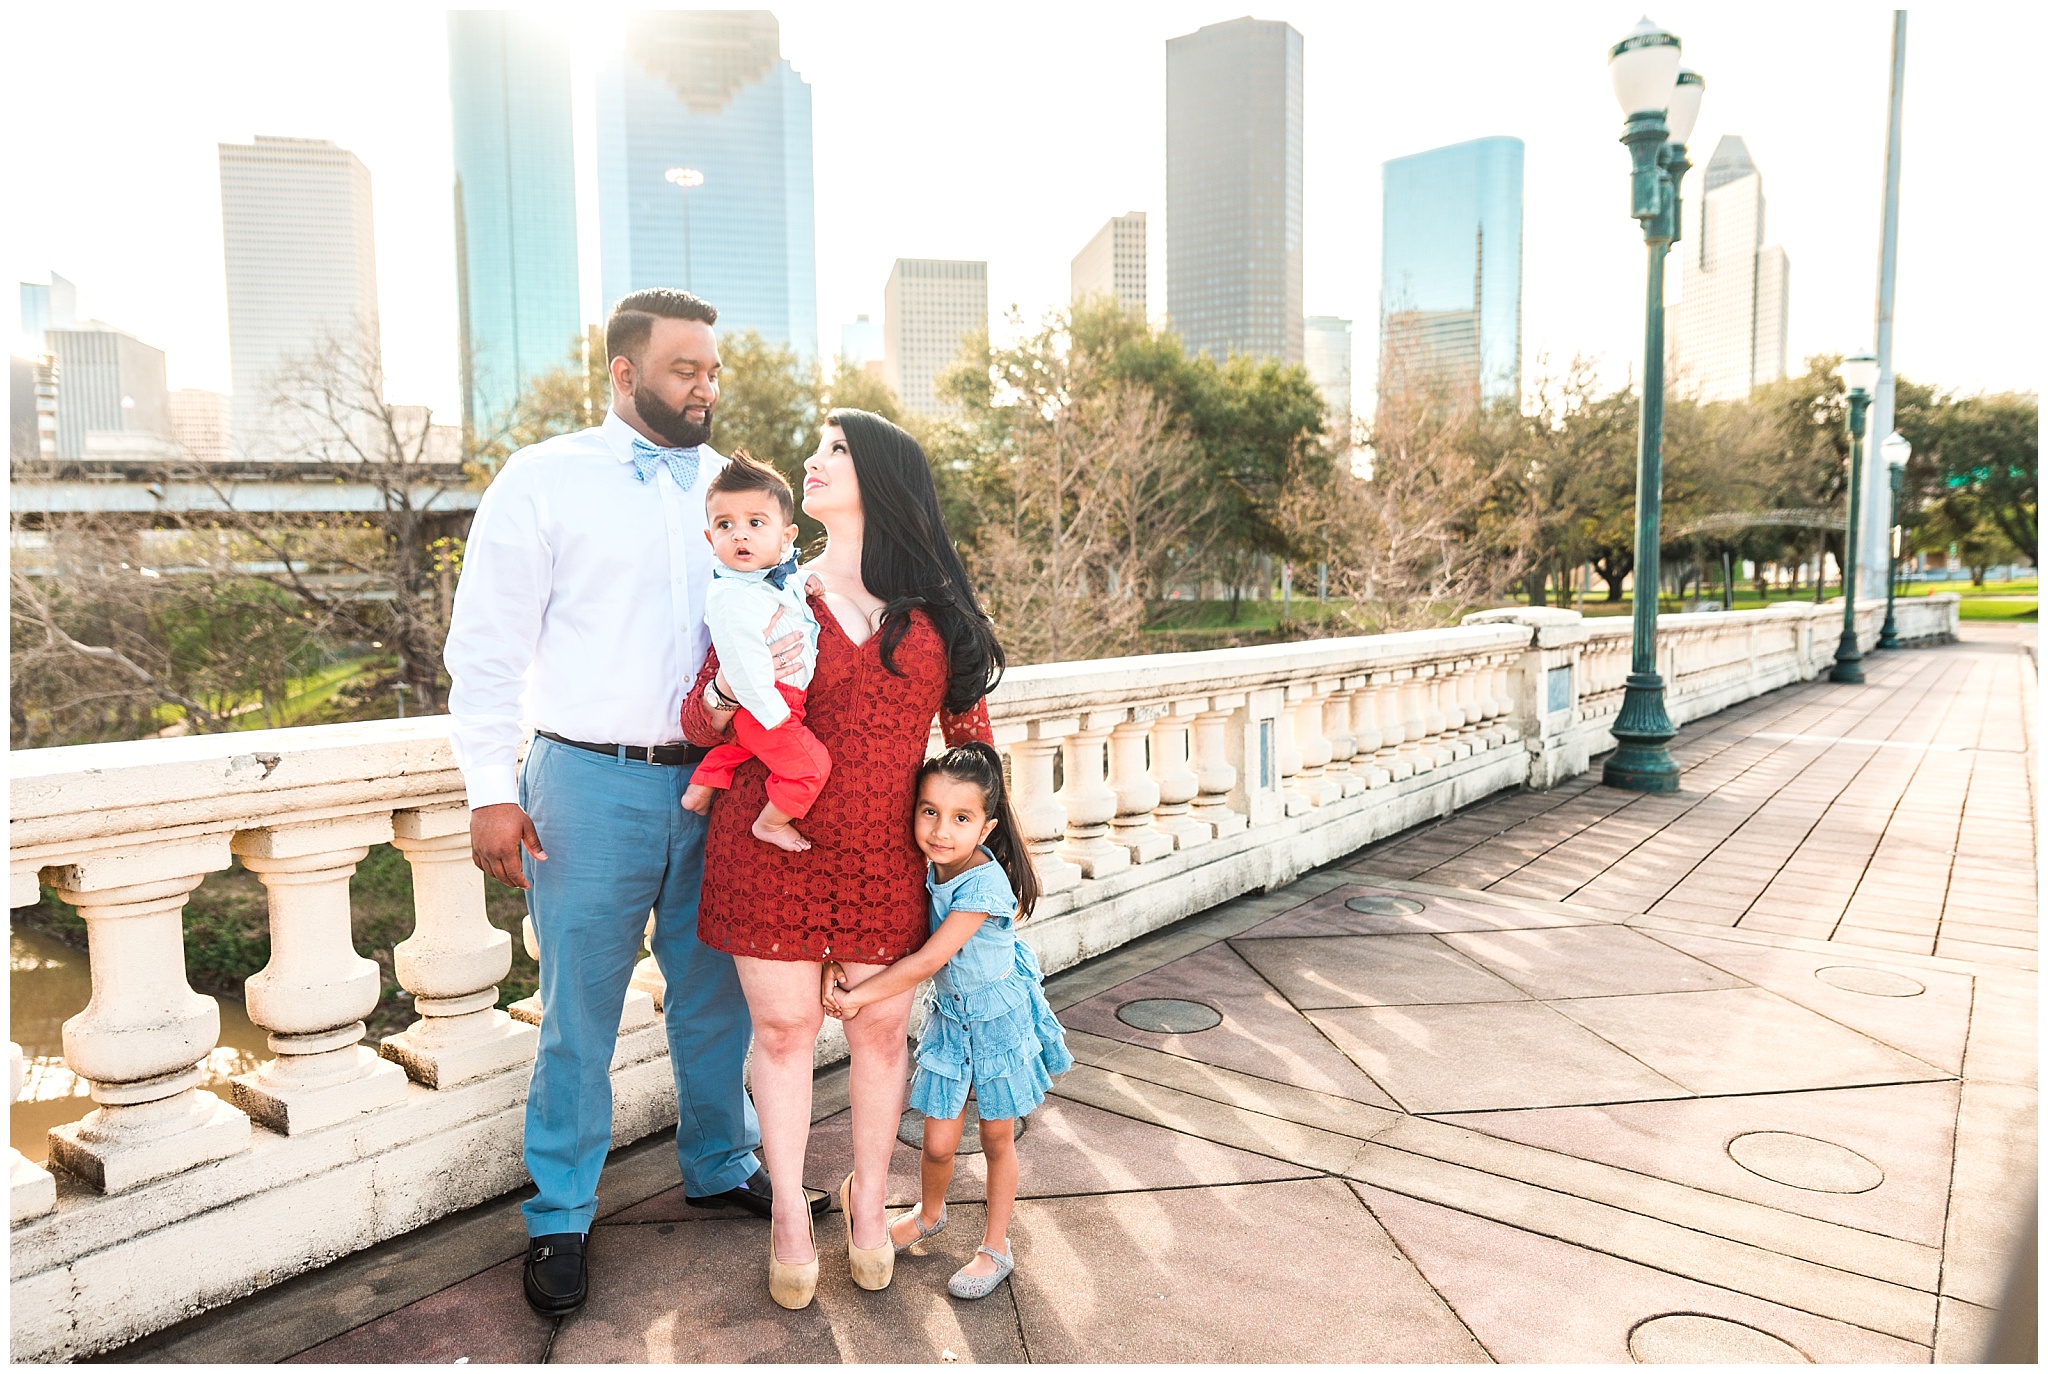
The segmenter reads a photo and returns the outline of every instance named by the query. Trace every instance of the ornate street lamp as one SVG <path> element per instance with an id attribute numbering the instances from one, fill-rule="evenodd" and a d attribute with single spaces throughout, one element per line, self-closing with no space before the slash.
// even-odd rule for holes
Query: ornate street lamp
<path id="1" fill-rule="evenodd" d="M 1903 478 L 1911 452 L 1910 442 L 1899 432 L 1895 431 L 1881 443 L 1881 452 L 1889 470 L 1894 521 L 1890 534 L 1890 562 L 1887 589 L 1886 615 L 1878 645 L 1882 649 L 1895 649 L 1900 647 L 1894 615 L 1894 600 L 1898 578 L 1898 568 L 1903 521 L 1901 516 L 1903 493 Z"/>
<path id="2" fill-rule="evenodd" d="M 1841 565 L 1843 580 L 1844 624 L 1829 679 L 1838 683 L 1859 684 L 1864 681 L 1861 652 L 1855 625 L 1855 550 L 1861 499 L 1860 466 L 1862 462 L 1866 414 L 1879 373 L 1877 360 L 1867 353 L 1844 358 L 1840 371 L 1848 393 L 1848 426 L 1851 439 L 1848 524 L 1844 539 Z"/>
<path id="3" fill-rule="evenodd" d="M 1667 745 L 1675 732 L 1665 707 L 1663 681 L 1657 671 L 1656 638 L 1660 575 L 1661 471 L 1664 373 L 1664 275 L 1669 247 L 1681 237 L 1679 187 L 1690 165 L 1685 148 L 1698 114 L 1705 81 L 1696 73 L 1680 70 L 1681 41 L 1646 18 L 1610 50 L 1609 74 L 1626 121 L 1621 138 L 1632 156 L 1631 215 L 1641 223 L 1648 254 L 1642 403 L 1640 408 L 1631 672 L 1626 679 L 1624 700 L 1611 731 L 1617 746 L 1602 770 L 1605 784 L 1643 792 L 1666 793 L 1678 790 L 1679 771 Z"/>
<path id="4" fill-rule="evenodd" d="M 691 241 L 689 203 L 689 191 L 704 184 L 705 178 L 702 172 L 694 168 L 677 167 L 666 170 L 665 180 L 682 190 L 683 202 L 685 263 L 684 290 L 694 291 L 691 261 Z"/>

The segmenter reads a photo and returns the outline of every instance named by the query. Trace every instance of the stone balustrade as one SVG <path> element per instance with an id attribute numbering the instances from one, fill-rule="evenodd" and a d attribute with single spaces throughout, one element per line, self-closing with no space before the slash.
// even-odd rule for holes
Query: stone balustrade
<path id="1" fill-rule="evenodd" d="M 86 1356 L 520 1185 L 523 1101 L 543 1009 L 535 998 L 500 1011 L 498 985 L 510 968 L 510 936 L 488 922 L 443 717 L 13 752 L 10 756 L 10 904 L 32 904 L 45 883 L 76 908 L 88 927 L 91 1000 L 64 1028 L 64 1056 L 96 1103 L 84 1120 L 51 1131 L 49 1171 L 15 1155 L 11 1167 L 12 1355 L 25 1361 Z M 1053 972 L 1230 898 L 1277 885 L 1370 842 L 1508 787 L 1554 785 L 1604 748 L 1629 664 L 1629 623 L 1542 609 L 1486 612 L 1442 630 L 1013 669 L 988 702 L 994 738 L 1008 759 L 1019 822 L 1047 893 L 1026 932 Z M 1785 605 L 1756 612 L 1665 617 L 1658 646 L 1675 722 L 1822 672 L 1834 653 L 1840 608 Z M 246 1004 L 275 1057 L 235 1080 L 227 1102 L 196 1085 L 220 1031 L 217 1004 L 187 983 L 180 922 L 189 892 L 238 856 L 268 890 L 271 962 L 246 982 Z M 392 842 L 412 866 L 417 923 L 393 960 L 419 1019 L 373 1046 L 363 1042 L 377 971 L 351 942 L 347 882 L 369 845 Z M 659 1005 L 661 977 L 649 959 L 636 971 L 613 1062 L 616 1142 L 635 1140 L 675 1120 Z M 1910 640 L 1954 635 L 1955 597 L 1901 603 L 1901 635 Z M 1875 641 L 1882 605 L 1858 615 L 1866 647 Z M 820 1058 L 843 1052 L 843 1040 L 827 1035 Z"/>

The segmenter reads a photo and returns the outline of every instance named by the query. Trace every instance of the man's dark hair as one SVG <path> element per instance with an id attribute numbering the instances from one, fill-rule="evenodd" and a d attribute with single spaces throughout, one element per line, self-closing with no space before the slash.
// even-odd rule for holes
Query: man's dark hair
<path id="1" fill-rule="evenodd" d="M 722 493 L 736 493 L 757 491 L 771 493 L 778 499 L 785 525 L 796 523 L 796 505 L 791 485 L 783 475 L 773 467 L 753 459 L 743 451 L 736 451 L 727 465 L 712 480 L 706 489 L 707 503 L 710 496 Z"/>
<path id="2" fill-rule="evenodd" d="M 607 362 L 623 355 L 637 362 L 648 343 L 656 317 L 694 321 L 710 326 L 717 322 L 717 310 L 711 304 L 687 292 L 671 288 L 652 288 L 631 293 L 619 300 L 612 311 L 606 326 Z"/>

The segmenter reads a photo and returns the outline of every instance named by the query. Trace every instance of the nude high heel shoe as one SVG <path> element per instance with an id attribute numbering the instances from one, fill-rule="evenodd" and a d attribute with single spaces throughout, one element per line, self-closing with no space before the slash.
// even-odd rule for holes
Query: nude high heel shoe
<path id="1" fill-rule="evenodd" d="M 776 1254 L 772 1222 L 770 1229 L 769 1285 L 771 1298 L 782 1308 L 800 1311 L 813 1301 L 819 1269 L 814 1227 L 810 1211 L 806 1207 L 806 1221 L 811 1233 L 813 1260 L 803 1264 L 789 1264 L 782 1262 Z"/>
<path id="2" fill-rule="evenodd" d="M 886 1235 L 881 1246 L 864 1249 L 855 1245 L 850 1203 L 853 1176 L 850 1172 L 839 1191 L 839 1201 L 845 1221 L 850 1270 L 855 1283 L 864 1290 L 879 1291 L 888 1288 L 893 1276 L 895 1247 Z"/>

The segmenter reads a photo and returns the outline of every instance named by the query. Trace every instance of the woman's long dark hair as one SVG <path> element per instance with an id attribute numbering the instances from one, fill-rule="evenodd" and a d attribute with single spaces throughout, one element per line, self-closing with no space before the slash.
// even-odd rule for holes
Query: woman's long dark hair
<path id="1" fill-rule="evenodd" d="M 984 816 L 995 821 L 995 827 L 985 843 L 1008 878 L 1019 903 L 1018 921 L 1028 918 L 1040 896 L 1040 886 L 1006 792 L 1001 756 L 993 746 L 979 741 L 967 741 L 923 762 L 916 778 L 920 788 L 924 778 L 935 774 L 977 787 L 982 792 Z"/>
<path id="2" fill-rule="evenodd" d="M 879 415 L 845 408 L 830 413 L 826 422 L 844 432 L 857 478 L 865 520 L 861 574 L 867 589 L 884 600 L 880 650 L 884 667 L 899 676 L 893 654 L 910 627 L 910 612 L 921 607 L 933 622 L 946 647 L 950 668 L 945 710 L 955 714 L 967 711 L 998 683 L 1006 658 L 969 584 L 966 571 L 948 535 L 927 457 L 913 436 Z"/>

